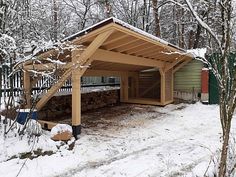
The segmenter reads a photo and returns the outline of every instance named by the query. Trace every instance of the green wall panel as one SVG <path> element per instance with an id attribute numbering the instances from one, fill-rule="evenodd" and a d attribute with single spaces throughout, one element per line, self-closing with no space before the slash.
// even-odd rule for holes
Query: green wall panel
<path id="1" fill-rule="evenodd" d="M 203 67 L 203 63 L 197 60 L 193 60 L 187 64 L 177 71 L 174 76 L 175 80 L 174 81 L 174 90 L 179 91 L 193 92 L 192 91 L 193 89 L 198 92 L 202 91 L 201 90 L 201 71 Z"/>

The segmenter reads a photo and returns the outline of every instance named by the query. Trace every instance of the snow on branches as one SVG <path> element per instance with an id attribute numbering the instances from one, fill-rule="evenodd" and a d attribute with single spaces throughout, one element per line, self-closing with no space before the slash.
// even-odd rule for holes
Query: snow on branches
<path id="1" fill-rule="evenodd" d="M 16 51 L 16 43 L 14 39 L 8 35 L 6 34 L 0 34 L 0 56 L 1 64 L 6 63 L 8 63 L 11 57 L 13 57 L 12 54 L 13 56 L 15 49 Z"/>

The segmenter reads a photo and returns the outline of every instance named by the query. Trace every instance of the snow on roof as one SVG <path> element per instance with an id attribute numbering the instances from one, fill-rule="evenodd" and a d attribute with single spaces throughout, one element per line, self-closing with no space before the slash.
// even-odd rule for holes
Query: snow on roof
<path id="1" fill-rule="evenodd" d="M 125 22 L 114 17 L 110 17 L 95 24 L 79 32 L 65 38 L 61 41 L 66 41 L 75 39 L 76 38 L 86 34 L 102 26 L 106 25 L 110 23 L 114 23 L 120 25 L 133 31 L 147 37 L 151 39 L 159 42 L 165 45 L 167 45 L 171 47 L 175 48 L 182 51 L 186 51 L 185 50 L 179 47 L 169 43 L 166 41 L 162 39 L 144 31 L 129 24 Z"/>
<path id="2" fill-rule="evenodd" d="M 112 17 L 114 22 L 123 26 L 129 29 L 145 36 L 157 41 L 166 45 L 170 44 L 169 43 L 160 38 L 153 35 L 144 31 L 129 24 L 116 18 Z"/>
<path id="3" fill-rule="evenodd" d="M 186 52 L 192 54 L 196 59 L 196 57 L 205 58 L 205 53 L 206 55 L 207 49 L 205 48 L 199 48 L 195 49 L 187 50 L 188 51 Z"/>

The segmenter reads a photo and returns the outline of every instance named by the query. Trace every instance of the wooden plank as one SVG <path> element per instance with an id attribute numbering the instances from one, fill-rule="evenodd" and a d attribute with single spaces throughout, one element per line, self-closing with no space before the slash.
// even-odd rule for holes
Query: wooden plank
<path id="1" fill-rule="evenodd" d="M 57 65 L 53 63 L 37 64 L 27 65 L 23 67 L 25 69 L 23 70 L 31 71 L 29 70 L 43 71 L 47 70 L 49 71 L 55 69 L 67 69 L 71 67 L 72 67 L 73 63 L 72 62 L 68 62 L 68 63 L 61 65 Z"/>
<path id="2" fill-rule="evenodd" d="M 168 101 L 167 101 L 163 104 L 166 105 L 170 104 L 174 102 L 173 98 L 172 100 Z"/>
<path id="3" fill-rule="evenodd" d="M 125 103 L 129 103 L 140 104 L 155 105 L 160 106 L 164 105 L 164 104 L 160 102 L 161 101 L 155 99 L 141 98 L 130 98 L 126 101 L 125 102 Z"/>
<path id="4" fill-rule="evenodd" d="M 182 63 L 173 69 L 173 71 L 174 73 L 180 69 L 182 67 L 191 61 L 193 59 L 188 59 L 186 60 Z"/>
<path id="5" fill-rule="evenodd" d="M 72 106 L 72 126 L 76 126 L 81 124 L 81 76 L 82 76 L 79 69 L 74 69 L 72 72 Z M 79 58 L 81 57 L 79 56 L 77 56 L 77 52 L 72 52 L 72 62 L 75 63 L 80 62 Z"/>
<path id="6" fill-rule="evenodd" d="M 59 88 L 61 88 L 65 81 L 71 76 L 72 70 L 76 69 L 81 69 L 81 76 L 82 75 L 84 71 L 85 72 L 87 68 L 83 68 L 82 70 L 80 67 L 80 66 L 85 64 L 91 56 L 101 45 L 113 31 L 114 30 L 112 30 L 103 33 L 97 36 L 93 42 L 80 54 L 79 49 L 73 50 L 72 53 L 75 52 L 79 52 L 74 55 L 74 58 L 78 58 L 72 67 L 68 69 L 67 70 L 62 76 L 57 83 L 52 86 L 48 91 L 39 101 L 36 106 L 37 110 L 40 110 L 47 102 L 56 92 Z M 90 58 L 90 62 L 92 61 Z"/>
<path id="7" fill-rule="evenodd" d="M 165 62 L 149 59 L 142 57 L 138 57 L 129 55 L 116 52 L 108 51 L 102 49 L 98 49 L 91 57 L 93 60 L 97 60 L 101 61 L 110 62 L 126 64 L 135 65 L 148 66 L 153 67 L 157 67 L 159 68 L 164 67 L 165 63 Z"/>
<path id="8" fill-rule="evenodd" d="M 140 85 L 139 80 L 139 72 L 136 72 L 134 78 L 135 76 L 136 86 L 136 97 L 139 97 L 139 83 Z"/>
<path id="9" fill-rule="evenodd" d="M 113 32 L 113 30 L 108 30 L 110 31 L 107 31 L 103 33 L 98 35 L 94 40 L 79 57 L 80 57 L 80 61 L 79 59 L 80 64 L 82 64 L 86 62 L 86 60 L 88 60 L 94 53 L 103 43 Z"/>
<path id="10" fill-rule="evenodd" d="M 90 41 L 93 41 L 97 36 L 108 31 L 113 30 L 114 32 L 114 26 L 113 24 L 110 24 L 106 25 L 97 29 L 82 36 L 76 38 L 70 42 L 70 43 L 78 45 L 80 45 L 89 40 Z M 95 38 L 92 40 L 91 39 L 91 38 Z M 116 31 L 119 32 L 121 31 Z M 126 35 L 125 33 L 124 35 Z"/>
<path id="11" fill-rule="evenodd" d="M 147 44 L 148 43 L 140 40 L 137 41 L 135 41 L 131 43 L 124 46 L 118 48 L 117 51 L 122 53 L 123 52 L 133 49 L 138 47 L 143 46 Z"/>
<path id="12" fill-rule="evenodd" d="M 156 45 L 163 48 L 173 52 L 181 52 L 180 49 L 175 48 L 166 44 L 164 44 L 155 39 L 149 37 L 136 32 L 124 27 L 117 24 L 113 24 L 113 25 L 115 28 L 115 29 L 125 33 L 131 35 L 148 42 Z M 192 54 L 188 53 L 186 53 L 186 57 L 193 58 Z"/>
<path id="13" fill-rule="evenodd" d="M 173 101 L 174 98 L 174 73 L 172 68 L 172 74 L 171 72 L 172 76 L 171 89 L 171 95 Z"/>
<path id="14" fill-rule="evenodd" d="M 155 88 L 159 83 L 160 85 L 160 81 L 159 80 L 157 81 L 147 88 L 144 92 L 140 93 L 140 97 L 141 97 L 147 93 L 151 90 Z"/>
<path id="15" fill-rule="evenodd" d="M 159 58 L 165 59 L 170 58 L 172 59 L 173 58 L 169 56 L 171 55 L 167 55 L 163 53 L 160 53 L 163 51 L 159 50 L 154 50 L 154 51 L 150 53 L 151 52 L 147 53 L 149 52 L 145 53 L 146 55 L 144 56 Z"/>
<path id="16" fill-rule="evenodd" d="M 160 70 L 161 80 L 161 102 L 164 106 L 165 102 L 165 87 L 166 89 L 165 84 L 165 78 L 166 80 L 165 75 L 164 69 L 160 69 L 159 72 Z"/>
<path id="17" fill-rule="evenodd" d="M 107 62 L 103 64 L 98 66 L 94 66 L 93 63 L 90 68 L 92 69 L 99 70 L 103 70 L 105 69 L 109 71 L 115 70 L 116 72 L 116 70 L 121 71 L 139 71 L 147 69 L 150 69 L 150 67 L 144 66 L 130 65 L 126 64 L 122 64 L 116 63 Z"/>
<path id="18" fill-rule="evenodd" d="M 87 69 L 83 76 L 109 76 L 107 77 L 111 76 L 115 76 L 119 77 L 123 74 L 125 73 L 122 71 L 113 71 L 103 70 L 99 70 Z"/>
<path id="19" fill-rule="evenodd" d="M 152 53 L 153 52 L 153 48 L 157 48 L 157 46 L 153 45 L 151 46 L 146 46 L 139 49 L 133 52 L 132 54 L 138 55 L 147 54 L 148 53 L 149 55 L 150 51 Z"/>
<path id="20" fill-rule="evenodd" d="M 166 72 L 172 68 L 176 65 L 184 60 L 184 57 L 182 57 L 175 60 L 175 61 L 169 64 L 165 67 L 165 72 Z"/>
<path id="21" fill-rule="evenodd" d="M 139 51 L 145 51 L 147 46 L 148 49 L 150 46 L 151 48 L 155 46 L 152 45 L 151 47 L 150 44 L 146 42 L 144 42 L 143 45 L 138 46 L 132 49 L 127 50 L 126 53 L 130 55 L 137 53 Z"/>
<path id="22" fill-rule="evenodd" d="M 173 80 L 172 74 L 172 70 L 167 71 L 169 72 L 165 72 L 165 102 L 173 99 L 172 94 L 173 93 L 172 90 L 172 78 Z"/>
<path id="23" fill-rule="evenodd" d="M 29 72 L 25 71 L 24 72 L 24 76 L 23 74 L 24 80 L 23 78 L 24 89 L 26 101 L 26 103 L 25 107 L 27 108 L 31 108 L 31 89 L 32 89 L 30 76 Z"/>
<path id="24" fill-rule="evenodd" d="M 120 33 L 115 33 L 108 38 L 102 45 L 103 46 L 105 46 L 113 43 L 125 38 L 129 35 L 122 33 L 118 32 Z"/>
<path id="25" fill-rule="evenodd" d="M 128 37 L 123 39 L 113 43 L 109 45 L 103 46 L 104 48 L 105 46 L 106 50 L 112 50 L 123 46 L 139 40 L 139 39 L 132 37 Z"/>
<path id="26" fill-rule="evenodd" d="M 59 123 L 57 123 L 48 121 L 41 120 L 38 120 L 38 121 L 41 125 L 43 129 L 50 130 L 55 126 Z"/>
<path id="27" fill-rule="evenodd" d="M 128 73 L 125 73 L 121 75 L 121 82 L 120 86 L 121 94 L 120 93 L 121 97 L 121 101 L 125 102 L 126 101 L 127 101 L 129 96 L 128 93 L 128 86 L 129 88 L 128 81 Z"/>

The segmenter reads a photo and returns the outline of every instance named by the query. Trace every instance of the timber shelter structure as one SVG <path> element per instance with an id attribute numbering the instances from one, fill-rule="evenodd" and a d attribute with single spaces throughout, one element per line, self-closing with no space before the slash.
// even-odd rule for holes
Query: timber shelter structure
<path id="1" fill-rule="evenodd" d="M 55 70 L 60 78 L 49 88 L 47 92 L 43 93 L 36 104 L 36 110 L 40 110 L 57 91 L 62 87 L 66 80 L 71 79 L 72 83 L 72 126 L 74 136 L 80 134 L 81 130 L 81 76 L 114 76 L 120 78 L 120 102 L 131 103 L 157 105 L 163 106 L 173 102 L 173 74 L 180 68 L 187 63 L 192 60 L 193 56 L 185 51 L 169 43 L 119 20 L 114 18 L 109 18 L 63 40 L 64 43 L 71 47 L 65 47 L 62 52 L 56 46 L 52 49 L 38 53 L 35 60 L 31 60 L 24 62 L 24 86 L 26 101 L 26 107 L 30 108 L 32 106 L 31 95 L 31 89 L 38 80 L 34 78 L 32 72 L 38 71 Z"/>

